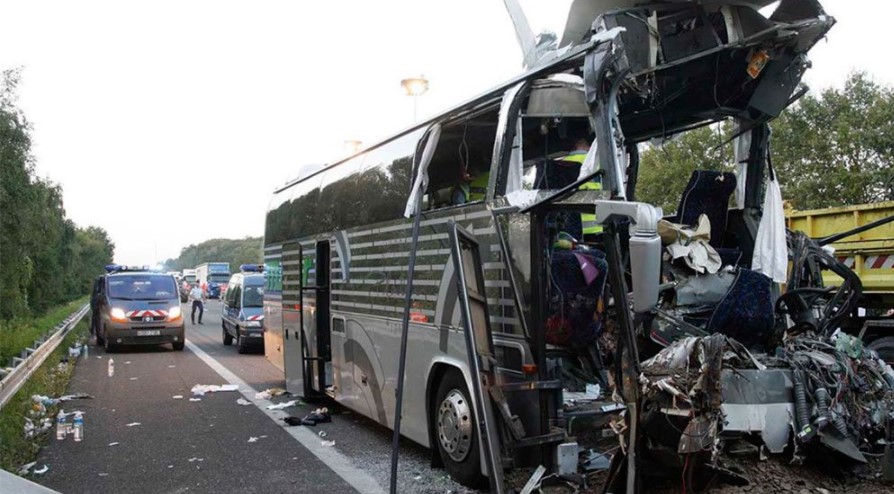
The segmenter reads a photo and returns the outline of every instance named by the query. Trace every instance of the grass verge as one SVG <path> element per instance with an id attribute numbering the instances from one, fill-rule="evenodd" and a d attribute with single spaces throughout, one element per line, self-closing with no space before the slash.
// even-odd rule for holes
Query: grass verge
<path id="1" fill-rule="evenodd" d="M 9 364 L 9 359 L 14 356 L 18 357 L 23 349 L 32 345 L 34 341 L 87 303 L 89 297 L 85 296 L 69 303 L 55 308 L 40 317 L 15 319 L 7 321 L 0 321 L 0 365 L 4 366 Z"/>
<path id="2" fill-rule="evenodd" d="M 38 426 L 44 417 L 55 417 L 58 406 L 48 407 L 43 415 L 35 417 L 32 395 L 45 395 L 51 397 L 58 397 L 64 394 L 75 368 L 78 359 L 72 359 L 67 366 L 59 364 L 67 359 L 69 346 L 77 340 L 86 341 L 89 334 L 89 315 L 87 315 L 69 333 L 64 340 L 36 371 L 4 408 L 0 412 L 0 467 L 15 474 L 22 465 L 34 461 L 40 449 L 55 431 L 54 427 L 29 439 L 24 431 L 27 416 Z"/>

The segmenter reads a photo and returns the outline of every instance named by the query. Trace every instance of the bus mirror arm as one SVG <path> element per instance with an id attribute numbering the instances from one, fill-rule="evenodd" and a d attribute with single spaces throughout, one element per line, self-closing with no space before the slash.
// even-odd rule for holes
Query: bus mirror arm
<path id="1" fill-rule="evenodd" d="M 614 216 L 628 217 L 633 223 L 630 233 L 629 247 L 634 311 L 639 313 L 651 311 L 657 303 L 659 294 L 661 261 L 661 240 L 657 231 L 658 222 L 663 216 L 662 209 L 645 203 L 605 200 L 596 200 L 595 205 L 596 221 L 601 224 L 608 224 Z"/>

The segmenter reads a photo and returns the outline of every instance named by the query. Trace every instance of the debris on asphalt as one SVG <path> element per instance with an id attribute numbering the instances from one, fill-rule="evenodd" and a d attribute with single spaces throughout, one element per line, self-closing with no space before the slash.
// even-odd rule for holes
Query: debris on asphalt
<path id="1" fill-rule="evenodd" d="M 171 398 L 174 399 L 183 399 L 183 395 L 175 395 Z"/>
<path id="2" fill-rule="evenodd" d="M 107 473 L 102 472 L 98 474 L 98 476 L 103 477 L 110 475 Z"/>
<path id="3" fill-rule="evenodd" d="M 270 388 L 266 390 L 256 393 L 255 399 L 269 399 L 273 397 L 279 396 L 287 393 L 286 389 L 279 388 L 273 387 L 275 388 Z"/>
<path id="4" fill-rule="evenodd" d="M 322 438 L 324 438 L 328 436 L 328 435 L 324 430 L 323 432 L 322 430 L 318 432 L 318 436 Z"/>
<path id="5" fill-rule="evenodd" d="M 298 417 L 293 416 L 289 416 L 282 419 L 286 423 L 291 426 L 295 426 L 302 425 L 302 419 Z"/>
<path id="6" fill-rule="evenodd" d="M 260 439 L 257 437 L 251 436 L 248 440 L 247 442 L 249 443 L 253 443 L 258 441 Z"/>
<path id="7" fill-rule="evenodd" d="M 131 361 L 125 361 L 126 366 L 127 365 L 130 365 L 131 363 Z"/>
<path id="8" fill-rule="evenodd" d="M 195 396 L 203 396 L 207 393 L 223 392 L 234 391 L 238 391 L 238 385 L 234 384 L 216 385 L 205 385 L 197 384 L 191 389 L 191 393 Z"/>
<path id="9" fill-rule="evenodd" d="M 36 462 L 31 462 L 21 466 L 17 473 L 20 477 L 21 476 L 27 475 L 36 464 Z"/>
<path id="10" fill-rule="evenodd" d="M 112 442 L 111 444 L 110 442 L 108 446 L 116 446 L 120 444 L 119 442 Z"/>
<path id="11" fill-rule="evenodd" d="M 189 401 L 192 402 L 196 402 L 201 401 L 201 398 L 190 398 Z"/>
<path id="12" fill-rule="evenodd" d="M 114 359 L 110 357 L 108 364 L 108 375 L 109 377 L 113 377 L 115 372 L 114 365 Z"/>
<path id="13" fill-rule="evenodd" d="M 335 440 L 332 440 L 328 441 L 324 440 L 325 441 L 321 441 L 321 445 L 325 447 L 331 447 L 335 445 Z"/>
<path id="14" fill-rule="evenodd" d="M 129 380 L 134 381 L 139 379 L 136 377 L 130 377 Z"/>
<path id="15" fill-rule="evenodd" d="M 251 402 L 243 398 L 240 398 L 236 400 L 237 404 L 244 406 L 247 406 L 252 404 Z"/>
<path id="16" fill-rule="evenodd" d="M 132 427 L 141 425 L 141 423 L 139 422 L 133 422 L 125 425 L 127 426 L 125 427 Z"/>
<path id="17" fill-rule="evenodd" d="M 41 467 L 33 470 L 32 473 L 36 475 L 42 475 L 46 473 L 49 469 L 48 465 L 44 465 Z"/>
<path id="18" fill-rule="evenodd" d="M 169 365 L 166 367 L 170 368 L 174 368 L 177 366 L 175 365 Z"/>
<path id="19" fill-rule="evenodd" d="M 291 407 L 301 404 L 300 400 L 292 400 L 290 401 L 276 404 L 268 405 L 266 408 L 269 410 L 280 410 Z"/>
<path id="20" fill-rule="evenodd" d="M 188 459 L 188 463 L 189 461 L 190 463 L 198 461 L 199 462 L 203 462 L 204 460 L 204 458 L 193 457 L 193 458 Z"/>

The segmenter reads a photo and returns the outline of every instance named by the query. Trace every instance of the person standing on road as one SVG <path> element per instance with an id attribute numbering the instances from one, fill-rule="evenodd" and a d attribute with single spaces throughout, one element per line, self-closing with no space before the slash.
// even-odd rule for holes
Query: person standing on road
<path id="1" fill-rule="evenodd" d="M 205 294 L 201 287 L 201 280 L 197 280 L 196 285 L 191 290 L 189 294 L 189 298 L 192 302 L 191 320 L 193 325 L 196 323 L 195 318 L 196 310 L 199 309 L 198 324 L 203 324 L 202 319 L 204 311 L 204 304 Z"/>

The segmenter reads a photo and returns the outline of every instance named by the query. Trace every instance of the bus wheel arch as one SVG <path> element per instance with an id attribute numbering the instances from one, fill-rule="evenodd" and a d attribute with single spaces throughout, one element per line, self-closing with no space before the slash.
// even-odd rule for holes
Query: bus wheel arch
<path id="1" fill-rule="evenodd" d="M 474 409 L 466 380 L 458 368 L 444 363 L 433 368 L 429 378 L 428 393 L 428 420 L 432 454 L 434 463 L 436 457 L 440 465 L 444 466 L 454 480 L 466 486 L 474 488 L 483 485 L 486 478 L 482 475 L 478 432 L 474 416 Z M 451 430 L 441 430 L 446 427 Z"/>

